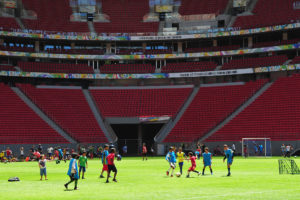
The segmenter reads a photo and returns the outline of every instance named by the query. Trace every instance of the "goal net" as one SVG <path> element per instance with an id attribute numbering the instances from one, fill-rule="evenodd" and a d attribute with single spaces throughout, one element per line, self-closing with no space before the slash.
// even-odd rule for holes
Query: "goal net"
<path id="1" fill-rule="evenodd" d="M 271 139 L 269 138 L 243 138 L 242 141 L 242 155 L 246 157 L 249 156 L 272 156 L 271 141 Z"/>
<path id="2" fill-rule="evenodd" d="M 279 168 L 279 174 L 300 174 L 300 171 L 296 163 L 293 159 L 280 159 L 278 160 Z"/>

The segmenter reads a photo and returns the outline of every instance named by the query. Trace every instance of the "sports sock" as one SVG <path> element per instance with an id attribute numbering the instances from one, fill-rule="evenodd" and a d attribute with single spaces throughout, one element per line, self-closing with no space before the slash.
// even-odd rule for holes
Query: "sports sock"
<path id="1" fill-rule="evenodd" d="M 193 172 L 200 174 L 199 173 L 199 172 L 195 170 Z"/>
<path id="2" fill-rule="evenodd" d="M 210 169 L 211 175 L 213 173 L 212 169 Z"/>
<path id="3" fill-rule="evenodd" d="M 205 170 L 206 169 L 203 169 L 202 174 L 204 174 Z"/>
<path id="4" fill-rule="evenodd" d="M 228 169 L 228 173 L 230 173 L 230 166 Z"/>
<path id="5" fill-rule="evenodd" d="M 172 168 L 171 167 L 167 170 L 169 173 Z"/>
<path id="6" fill-rule="evenodd" d="M 171 176 L 173 176 L 174 171 L 173 167 L 172 169 Z"/>

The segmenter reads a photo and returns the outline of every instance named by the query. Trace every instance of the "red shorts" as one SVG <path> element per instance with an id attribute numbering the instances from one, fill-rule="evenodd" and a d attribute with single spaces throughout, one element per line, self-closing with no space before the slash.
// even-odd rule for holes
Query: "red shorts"
<path id="1" fill-rule="evenodd" d="M 104 163 L 102 170 L 103 171 L 108 171 L 108 165 L 105 165 Z"/>
<path id="2" fill-rule="evenodd" d="M 196 167 L 197 166 L 192 166 L 187 170 L 190 171 L 194 171 Z"/>

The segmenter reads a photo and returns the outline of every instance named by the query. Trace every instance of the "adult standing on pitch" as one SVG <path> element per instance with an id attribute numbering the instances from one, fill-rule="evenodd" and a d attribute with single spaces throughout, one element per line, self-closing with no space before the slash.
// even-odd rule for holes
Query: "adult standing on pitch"
<path id="1" fill-rule="evenodd" d="M 146 159 L 147 161 L 147 150 L 146 143 L 143 143 L 142 151 L 143 161 Z"/>
<path id="2" fill-rule="evenodd" d="M 225 155 L 223 161 L 224 163 L 227 158 L 227 166 L 228 172 L 227 176 L 230 176 L 231 174 L 230 169 L 233 162 L 234 155 L 232 150 L 228 148 L 228 146 L 226 143 L 224 146 L 224 153 Z"/>
<path id="3" fill-rule="evenodd" d="M 285 156 L 285 152 L 286 148 L 284 144 L 282 144 L 280 148 L 281 148 L 281 152 L 282 156 Z"/>

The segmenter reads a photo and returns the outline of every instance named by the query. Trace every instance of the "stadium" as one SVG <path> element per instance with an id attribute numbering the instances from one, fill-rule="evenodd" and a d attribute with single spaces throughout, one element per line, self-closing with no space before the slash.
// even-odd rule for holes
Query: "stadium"
<path id="1" fill-rule="evenodd" d="M 0 199 L 7 199 L 121 199 L 225 199 L 300 199 L 298 157 L 300 150 L 300 5 L 299 0 L 0 0 Z"/>

